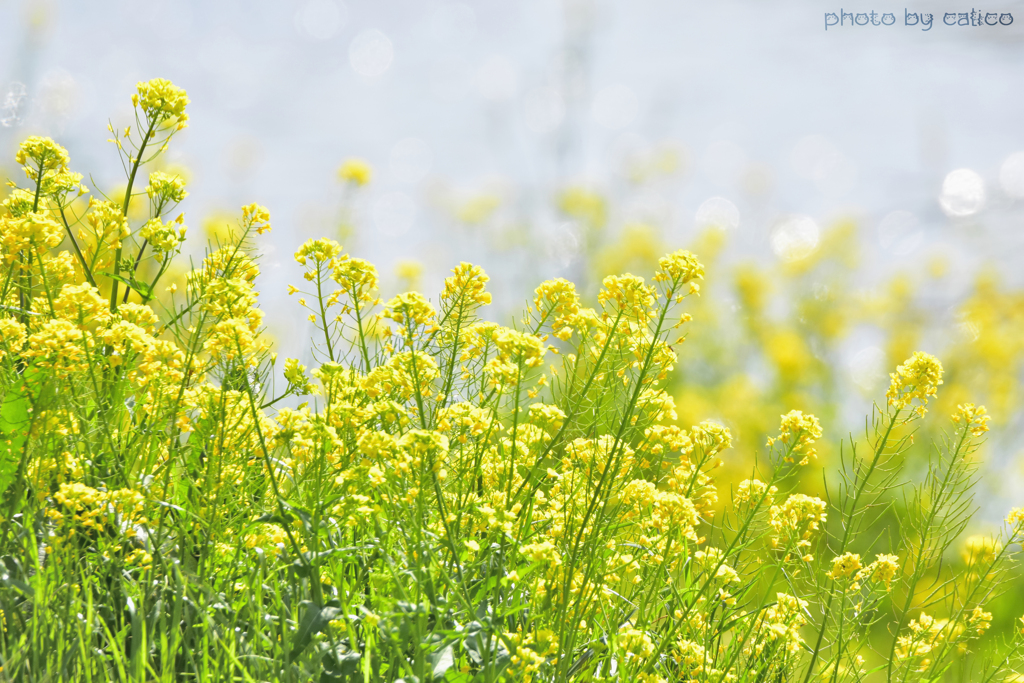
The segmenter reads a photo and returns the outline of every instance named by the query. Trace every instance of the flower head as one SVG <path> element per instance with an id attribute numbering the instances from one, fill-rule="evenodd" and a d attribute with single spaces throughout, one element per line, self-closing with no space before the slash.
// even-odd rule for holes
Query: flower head
<path id="1" fill-rule="evenodd" d="M 387 302 L 383 317 L 393 320 L 400 325 L 408 322 L 415 325 L 425 325 L 433 323 L 436 316 L 436 311 L 433 306 L 423 295 L 417 292 L 406 292 L 395 297 Z"/>
<path id="2" fill-rule="evenodd" d="M 572 334 L 574 325 L 580 310 L 580 300 L 574 284 L 563 278 L 544 281 L 536 288 L 534 302 L 538 315 L 544 320 L 550 320 L 553 334 L 566 342 Z"/>
<path id="3" fill-rule="evenodd" d="M 155 252 L 157 260 L 162 262 L 165 254 L 176 253 L 184 242 L 187 227 L 182 223 L 184 216 L 180 214 L 177 219 L 165 224 L 158 218 L 151 219 L 139 229 L 138 235 L 149 242 Z"/>
<path id="4" fill-rule="evenodd" d="M 342 245 L 333 240 L 325 238 L 307 240 L 295 253 L 295 261 L 304 266 L 310 257 L 317 264 L 329 262 L 342 253 Z"/>
<path id="5" fill-rule="evenodd" d="M 863 568 L 859 570 L 855 576 L 855 581 L 859 582 L 868 579 L 885 584 L 887 588 L 891 587 L 891 582 L 896 576 L 899 570 L 899 559 L 897 555 L 882 554 L 878 554 L 875 561 Z"/>
<path id="6" fill-rule="evenodd" d="M 358 258 L 348 258 L 337 264 L 331 276 L 340 286 L 341 291 L 359 302 L 368 303 L 374 300 L 373 294 L 378 288 L 379 279 L 377 271 L 374 265 L 368 261 Z"/>
<path id="7" fill-rule="evenodd" d="M 765 502 L 771 505 L 774 499 L 774 496 L 778 491 L 777 487 L 769 485 L 756 479 L 748 479 L 743 481 L 738 485 L 735 497 L 736 505 L 754 506 Z"/>
<path id="8" fill-rule="evenodd" d="M 185 189 L 185 180 L 180 176 L 158 171 L 150 173 L 148 185 L 145 190 L 150 198 L 158 202 L 168 202 L 176 204 L 182 201 L 189 194 Z"/>
<path id="9" fill-rule="evenodd" d="M 133 104 L 141 107 L 148 119 L 152 122 L 158 123 L 169 122 L 174 119 L 179 129 L 184 128 L 188 119 L 185 108 L 190 103 L 185 90 L 176 86 L 168 80 L 159 78 L 144 82 L 138 82 L 137 87 L 137 95 L 133 95 Z"/>
<path id="10" fill-rule="evenodd" d="M 816 417 L 798 410 L 794 410 L 782 416 L 779 437 L 770 437 L 766 445 L 770 447 L 777 442 L 783 444 L 785 452 L 784 458 L 786 462 L 796 462 L 799 457 L 799 465 L 806 465 L 810 458 L 816 457 L 816 452 L 812 445 L 822 434 L 820 423 Z"/>
<path id="11" fill-rule="evenodd" d="M 921 402 L 914 410 L 920 416 L 924 415 L 928 398 L 936 395 L 938 386 L 942 384 L 943 368 L 938 359 L 931 355 L 923 352 L 915 352 L 911 357 L 897 368 L 896 372 L 890 374 L 891 382 L 887 395 L 889 405 L 899 409 L 909 406 L 915 397 Z"/>
<path id="12" fill-rule="evenodd" d="M 689 283 L 694 280 L 703 279 L 704 273 L 704 267 L 691 252 L 684 250 L 679 250 L 663 257 L 659 261 L 659 269 L 653 279 L 657 282 L 671 282 L 679 285 Z"/>
<path id="13" fill-rule="evenodd" d="M 262 234 L 271 230 L 269 211 L 261 205 L 254 203 L 242 207 L 243 219 L 245 226 L 250 227 L 255 227 L 258 234 Z"/>
<path id="14" fill-rule="evenodd" d="M 31 136 L 21 143 L 15 157 L 16 163 L 27 166 L 30 161 L 34 163 L 36 172 L 41 166 L 43 170 L 58 170 L 66 168 L 69 162 L 68 151 L 49 137 Z"/>
<path id="15" fill-rule="evenodd" d="M 990 419 L 984 406 L 976 406 L 972 403 L 967 403 L 957 406 L 957 412 L 952 415 L 952 420 L 959 425 L 962 421 L 964 427 L 975 437 L 979 437 L 989 430 L 988 423 Z"/>
<path id="16" fill-rule="evenodd" d="M 839 580 L 845 578 L 858 571 L 862 568 L 861 559 L 859 554 L 851 553 L 846 553 L 837 557 L 832 560 L 832 568 L 828 575 L 834 580 Z"/>
<path id="17" fill-rule="evenodd" d="M 344 182 L 352 183 L 357 186 L 363 186 L 370 182 L 372 175 L 372 169 L 366 161 L 356 158 L 349 158 L 344 161 L 338 171 L 338 177 Z"/>
<path id="18" fill-rule="evenodd" d="M 491 294 L 485 291 L 486 284 L 490 279 L 481 267 L 462 261 L 459 266 L 453 269 L 454 276 L 446 278 L 445 285 L 441 298 L 445 300 L 451 300 L 463 297 L 468 301 L 478 305 L 489 305 L 492 300 Z"/>

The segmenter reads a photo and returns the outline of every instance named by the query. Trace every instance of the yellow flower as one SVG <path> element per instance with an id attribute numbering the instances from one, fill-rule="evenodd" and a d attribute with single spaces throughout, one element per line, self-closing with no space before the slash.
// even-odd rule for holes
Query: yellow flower
<path id="1" fill-rule="evenodd" d="M 293 358 L 287 358 L 284 367 L 284 376 L 289 384 L 289 389 L 293 391 L 297 394 L 304 395 L 312 393 L 315 389 L 306 375 L 306 366 L 300 364 L 298 360 Z"/>
<path id="2" fill-rule="evenodd" d="M 50 249 L 59 245 L 63 239 L 63 227 L 45 214 L 30 212 L 19 218 L 0 219 L 0 245 L 3 249 L 5 262 L 9 265 L 17 262 L 21 268 L 27 269 L 31 265 L 35 265 L 36 255 L 41 255 Z M 31 252 L 30 262 L 22 263 L 19 259 L 19 254 L 22 250 Z"/>
<path id="3" fill-rule="evenodd" d="M 978 437 L 989 430 L 988 423 L 990 419 L 984 406 L 976 406 L 972 403 L 968 403 L 957 406 L 957 412 L 952 415 L 952 420 L 959 425 L 962 420 L 965 429 L 969 430 L 972 436 Z"/>
<path id="4" fill-rule="evenodd" d="M 654 653 L 656 649 L 648 634 L 631 626 L 624 626 L 618 630 L 617 639 L 617 646 L 628 655 L 645 659 L 651 657 Z"/>
<path id="5" fill-rule="evenodd" d="M 133 104 L 141 107 L 149 121 L 159 123 L 175 119 L 179 129 L 184 128 L 188 119 L 185 109 L 189 102 L 185 90 L 176 86 L 168 80 L 159 78 L 144 82 L 138 82 L 137 87 L 137 95 L 133 96 Z"/>
<path id="6" fill-rule="evenodd" d="M 242 207 L 243 221 L 246 227 L 256 227 L 257 233 L 262 234 L 271 230 L 269 211 L 261 205 L 253 203 Z"/>
<path id="7" fill-rule="evenodd" d="M 158 261 L 162 261 L 165 255 L 177 253 L 180 247 L 184 243 L 187 226 L 182 224 L 184 216 L 180 214 L 176 220 L 165 224 L 158 218 L 154 218 L 146 222 L 138 231 L 138 235 L 147 241 L 153 248 Z"/>
<path id="8" fill-rule="evenodd" d="M 967 627 L 972 631 L 974 635 L 979 636 L 983 635 L 987 629 L 991 626 L 992 614 L 983 610 L 981 607 L 975 607 L 972 612 L 967 621 Z"/>
<path id="9" fill-rule="evenodd" d="M 573 283 L 563 278 L 543 281 L 536 289 L 534 303 L 537 313 L 541 320 L 549 321 L 554 335 L 564 341 L 568 340 L 572 333 L 580 310 L 580 300 Z"/>
<path id="10" fill-rule="evenodd" d="M 159 171 L 155 171 L 149 174 L 149 183 L 145 190 L 150 198 L 159 202 L 168 202 L 176 204 L 182 201 L 189 194 L 185 189 L 185 180 L 179 175 L 173 175 Z"/>
<path id="11" fill-rule="evenodd" d="M 734 499 L 737 505 L 754 506 L 766 501 L 771 506 L 774 496 L 778 490 L 775 486 L 768 487 L 769 485 L 756 479 L 748 479 L 743 481 L 738 485 L 736 494 Z"/>
<path id="12" fill-rule="evenodd" d="M 370 182 L 372 175 L 372 170 L 370 166 L 366 161 L 356 158 L 349 158 L 344 161 L 338 171 L 338 176 L 342 181 L 352 183 L 358 186 L 363 186 Z"/>
<path id="13" fill-rule="evenodd" d="M 696 256 L 685 250 L 679 250 L 663 257 L 659 261 L 659 269 L 653 279 L 658 282 L 669 282 L 679 284 L 685 284 L 697 279 L 703 279 L 704 273 L 704 266 L 698 261 Z"/>
<path id="14" fill-rule="evenodd" d="M 486 275 L 481 267 L 462 261 L 459 266 L 452 270 L 453 276 L 446 278 L 445 285 L 441 298 L 445 300 L 451 300 L 463 297 L 467 300 L 478 305 L 489 305 L 492 299 L 491 294 L 485 291 L 485 287 L 490 278 Z"/>
<path id="15" fill-rule="evenodd" d="M 404 324 L 408 321 L 416 325 L 426 325 L 433 322 L 436 315 L 435 309 L 423 295 L 417 292 L 407 292 L 392 298 L 386 305 L 383 317 L 394 320 L 397 324 Z"/>
<path id="16" fill-rule="evenodd" d="M 827 504 L 821 499 L 803 494 L 791 494 L 782 505 L 773 505 L 769 510 L 769 523 L 773 530 L 772 544 L 777 547 L 783 538 L 797 539 L 796 549 L 810 546 L 809 538 L 827 518 Z"/>
<path id="17" fill-rule="evenodd" d="M 804 613 L 808 603 L 806 601 L 784 593 L 777 593 L 777 602 L 766 609 L 757 617 L 755 630 L 756 636 L 754 640 L 753 649 L 758 653 L 762 652 L 767 642 L 780 641 L 787 652 L 792 653 L 798 652 L 803 642 L 798 630 L 807 623 Z"/>
<path id="18" fill-rule="evenodd" d="M 917 414 L 923 417 L 928 398 L 937 395 L 937 386 L 942 384 L 943 367 L 935 357 L 923 352 L 915 352 L 910 358 L 897 368 L 896 372 L 890 374 L 891 382 L 887 395 L 889 405 L 899 409 L 909 406 L 915 397 L 921 402 L 914 410 Z"/>
<path id="19" fill-rule="evenodd" d="M 67 167 L 69 160 L 68 151 L 49 137 L 31 136 L 22 142 L 16 155 L 15 159 L 18 164 L 25 165 L 30 161 L 35 163 L 37 173 L 40 166 L 45 170 L 59 170 Z"/>
<path id="20" fill-rule="evenodd" d="M 604 227 L 607 220 L 607 207 L 602 195 L 582 187 L 570 187 L 561 193 L 557 202 L 559 209 L 569 216 L 585 222 L 588 228 L 596 229 Z"/>
<path id="21" fill-rule="evenodd" d="M 710 457 L 730 448 L 732 444 L 732 435 L 728 428 L 715 421 L 707 420 L 692 428 L 691 433 L 691 438 L 695 446 L 701 449 L 705 458 Z"/>
<path id="22" fill-rule="evenodd" d="M 307 240 L 299 249 L 295 254 L 295 260 L 300 264 L 305 265 L 308 258 L 312 258 L 316 264 L 325 263 L 330 261 L 342 253 L 342 245 L 332 240 L 325 238 Z"/>
<path id="23" fill-rule="evenodd" d="M 803 456 L 799 461 L 799 465 L 807 465 L 811 457 L 816 457 L 816 450 L 811 447 L 815 440 L 821 437 L 822 431 L 818 419 L 814 416 L 798 410 L 794 410 L 781 416 L 780 436 L 767 439 L 767 445 L 769 449 L 775 442 L 780 442 L 788 448 L 785 454 L 785 462 L 795 462 L 798 457 Z"/>
<path id="24" fill-rule="evenodd" d="M 653 287 L 646 285 L 643 278 L 629 274 L 607 276 L 602 282 L 603 287 L 598 295 L 599 302 L 607 308 L 610 304 L 614 304 L 613 311 L 621 311 L 625 320 L 632 321 L 647 321 L 653 313 L 650 308 L 655 300 L 655 292 Z M 615 313 L 609 314 L 614 317 Z"/>
<path id="25" fill-rule="evenodd" d="M 14 353 L 20 352 L 27 338 L 27 329 L 25 325 L 11 318 L 0 318 L 0 359 L 9 352 Z"/>
<path id="26" fill-rule="evenodd" d="M 521 554 L 531 562 L 538 562 L 547 563 L 556 566 L 561 565 L 561 556 L 556 547 L 551 541 L 546 540 L 541 542 L 523 545 L 519 549 Z"/>
<path id="27" fill-rule="evenodd" d="M 371 262 L 362 259 L 349 257 L 336 266 L 331 276 L 340 286 L 341 291 L 349 295 L 353 300 L 363 303 L 371 303 L 374 299 L 373 293 L 378 289 L 378 272 Z"/>
<path id="28" fill-rule="evenodd" d="M 565 413 L 557 406 L 540 403 L 534 403 L 529 408 L 529 417 L 530 423 L 536 425 L 553 433 L 558 431 L 561 427 L 566 417 Z"/>
<path id="29" fill-rule="evenodd" d="M 888 590 L 891 586 L 891 582 L 896 576 L 899 570 L 899 559 L 897 555 L 877 554 L 875 562 L 859 570 L 855 576 L 855 581 L 859 582 L 868 579 L 884 583 Z"/>
<path id="30" fill-rule="evenodd" d="M 837 557 L 832 560 L 832 568 L 829 574 L 830 578 L 837 581 L 850 575 L 858 571 L 862 568 L 860 555 L 853 553 L 846 553 Z"/>
<path id="31" fill-rule="evenodd" d="M 12 190 L 9 196 L 3 200 L 2 205 L 11 216 L 15 218 L 19 218 L 32 211 L 35 200 L 35 193 L 21 188 Z"/>
<path id="32" fill-rule="evenodd" d="M 961 553 L 962 558 L 967 565 L 974 566 L 991 564 L 996 558 L 1002 550 L 1002 545 L 997 539 L 988 536 L 974 535 L 965 540 L 964 547 Z"/>

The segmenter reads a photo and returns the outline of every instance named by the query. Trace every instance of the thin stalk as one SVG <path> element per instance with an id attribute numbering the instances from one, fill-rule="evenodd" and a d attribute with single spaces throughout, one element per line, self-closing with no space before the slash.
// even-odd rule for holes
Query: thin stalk
<path id="1" fill-rule="evenodd" d="M 154 117 L 143 139 L 134 162 L 129 176 L 122 207 L 122 215 L 126 218 L 132 194 L 131 195 L 137 172 L 142 162 L 147 144 L 156 126 L 156 120 Z M 119 284 L 116 279 L 112 279 L 111 288 L 110 311 L 116 313 Z M 114 274 L 119 276 L 123 246 L 119 242 L 114 261 Z"/>

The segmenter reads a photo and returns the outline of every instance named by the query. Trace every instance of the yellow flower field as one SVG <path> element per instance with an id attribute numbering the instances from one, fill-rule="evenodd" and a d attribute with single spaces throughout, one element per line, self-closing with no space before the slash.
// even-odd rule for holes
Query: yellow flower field
<path id="1" fill-rule="evenodd" d="M 187 195 L 185 179 L 160 164 L 188 120 L 186 92 L 166 79 L 138 83 L 134 126 L 109 130 L 127 175 L 123 193 L 85 186 L 66 149 L 50 138 L 27 137 L 15 157 L 26 177 L 13 179 L 0 216 L 0 492 L 0 680 L 27 681 L 686 681 L 714 683 L 786 681 L 1019 681 L 1022 676 L 1018 556 L 1024 536 L 1024 508 L 1011 509 L 992 534 L 974 534 L 979 457 L 991 417 L 966 394 L 965 356 L 950 363 L 893 342 L 901 353 L 858 438 L 829 432 L 839 398 L 819 390 L 831 377 L 797 332 L 762 315 L 765 295 L 752 271 L 716 272 L 714 232 L 703 241 L 710 257 L 668 248 L 642 272 L 599 273 L 588 289 L 556 277 L 520 293 L 528 304 L 505 324 L 487 319 L 489 277 L 478 264 L 456 263 L 436 299 L 420 292 L 382 293 L 377 268 L 327 236 L 292 245 L 305 279 L 287 289 L 312 325 L 311 362 L 276 356 L 258 300 L 259 244 L 273 224 L 267 207 L 245 205 L 190 267 L 179 263 L 188 228 L 177 207 Z M 735 277 L 751 338 L 778 371 L 772 399 L 746 399 L 737 369 L 714 361 L 715 338 L 686 341 L 718 318 L 704 285 Z M 577 188 L 558 197 L 560 209 L 599 229 L 607 218 L 602 198 Z M 843 321 L 806 301 L 804 316 L 826 340 Z M 361 187 L 373 178 L 367 163 L 350 159 L 339 172 L 343 182 Z M 698 359 L 724 381 L 697 383 L 677 371 Z M 1000 295 L 978 293 L 977 316 L 1002 305 Z M 988 367 L 985 393 L 1013 403 Z M 718 418 L 744 425 L 742 441 Z"/>

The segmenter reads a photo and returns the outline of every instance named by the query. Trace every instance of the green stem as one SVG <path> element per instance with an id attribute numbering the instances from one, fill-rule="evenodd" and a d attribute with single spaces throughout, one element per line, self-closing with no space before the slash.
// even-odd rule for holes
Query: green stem
<path id="1" fill-rule="evenodd" d="M 83 254 L 79 245 L 73 234 L 65 214 L 64 207 L 60 207 L 60 214 L 68 236 L 71 241 L 75 253 L 83 269 L 83 272 L 89 282 L 93 287 L 97 287 L 91 268 L 87 264 Z"/>
<path id="2" fill-rule="evenodd" d="M 131 272 L 133 277 L 137 272 L 144 252 L 148 244 L 148 239 L 143 242 L 135 261 Z M 127 303 L 131 288 L 130 286 L 126 285 L 126 289 L 121 303 Z"/>
<path id="3" fill-rule="evenodd" d="M 146 147 L 156 125 L 156 118 L 151 123 L 143 139 L 129 176 L 122 208 L 122 214 L 127 220 L 127 214 L 131 198 L 131 194 L 137 173 L 142 161 Z M 118 281 L 113 278 L 111 288 L 110 309 L 112 313 L 116 311 L 118 292 Z M 114 275 L 120 275 L 120 264 L 123 248 L 120 242 L 116 252 L 114 263 Z"/>
<path id="4" fill-rule="evenodd" d="M 892 417 L 884 434 L 875 450 L 871 464 L 860 485 L 857 490 L 851 505 L 849 514 L 845 521 L 845 530 L 836 556 L 842 555 L 845 551 L 852 531 L 854 517 L 858 503 L 867 486 L 868 482 L 880 459 L 901 409 L 897 409 Z M 807 683 L 810 679 L 822 645 L 829 615 L 835 594 L 833 588 L 835 580 L 830 578 L 829 585 L 829 596 L 824 609 L 821 624 L 815 646 L 802 683 Z"/>

